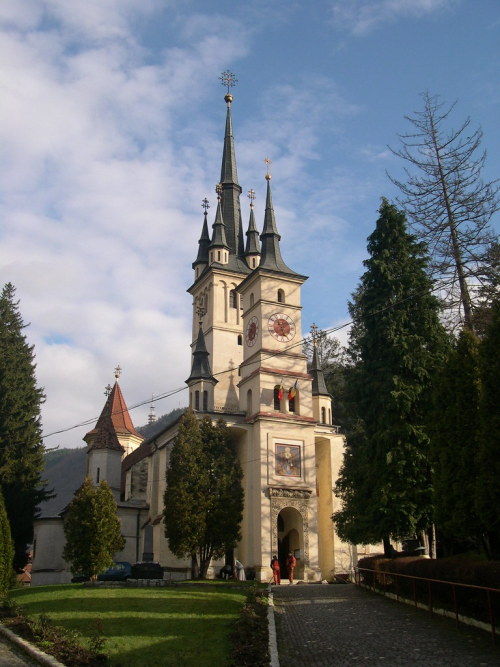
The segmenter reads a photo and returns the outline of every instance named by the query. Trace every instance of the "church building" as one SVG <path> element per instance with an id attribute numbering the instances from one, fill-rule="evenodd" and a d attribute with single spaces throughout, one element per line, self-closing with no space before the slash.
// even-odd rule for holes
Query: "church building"
<path id="1" fill-rule="evenodd" d="M 301 287 L 307 277 L 291 269 L 281 255 L 280 238 L 272 200 L 271 177 L 267 161 L 265 214 L 260 235 L 254 215 L 254 190 L 249 191 L 250 204 L 247 224 L 243 224 L 232 121 L 231 75 L 225 72 L 228 91 L 225 96 L 226 118 L 220 180 L 217 186 L 217 206 L 210 234 L 207 199 L 203 203 L 204 210 L 201 233 L 193 265 L 193 281 L 187 290 L 192 298 L 191 372 L 186 381 L 189 393 L 189 405 L 197 414 L 227 421 L 243 471 L 244 507 L 240 542 L 233 554 L 259 582 L 271 580 L 270 558 L 276 553 L 283 562 L 290 550 L 297 557 L 296 578 L 308 581 L 333 580 L 335 574 L 347 572 L 355 565 L 352 546 L 339 541 L 331 518 L 338 505 L 333 490 L 344 452 L 344 438 L 332 423 L 331 401 L 315 349 L 310 370 L 302 346 L 304 332 L 301 314 Z M 191 563 L 177 559 L 169 550 L 163 523 L 163 499 L 170 454 L 178 428 L 178 420 L 150 439 L 144 441 L 134 427 L 120 389 L 117 377 L 95 428 L 87 434 L 87 473 L 95 484 L 106 478 L 116 496 L 126 547 L 115 559 L 133 562 L 144 559 L 159 561 L 168 578 L 188 578 Z M 34 584 L 70 580 L 69 568 L 62 560 L 63 514 L 38 520 L 35 528 L 36 540 L 33 572 Z M 218 561 L 208 571 L 214 577 L 224 562 Z"/>

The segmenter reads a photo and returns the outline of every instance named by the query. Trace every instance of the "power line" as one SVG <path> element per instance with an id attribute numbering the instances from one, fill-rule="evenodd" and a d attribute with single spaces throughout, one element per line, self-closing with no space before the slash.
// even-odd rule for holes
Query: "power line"
<path id="1" fill-rule="evenodd" d="M 432 290 L 425 289 L 420 292 L 414 293 L 384 307 L 370 313 L 368 317 L 374 317 L 395 308 L 409 300 L 419 298 L 423 295 L 439 291 L 452 284 L 453 280 L 438 283 Z M 303 346 L 304 342 L 311 339 L 311 334 L 281 350 L 277 350 L 268 354 L 261 361 L 265 361 L 285 354 L 299 346 Z M 95 423 L 99 417 L 93 417 L 75 425 L 52 432 L 42 436 L 44 439 Z M 155 402 L 168 398 L 188 389 L 186 385 L 165 392 L 153 397 Z M 356 320 L 354 319 L 341 325 L 322 330 L 325 334 L 330 335 L 354 324 Z M 134 404 L 128 408 L 129 412 L 150 403 L 152 399 L 151 397 L 147 399 Z M 214 374 L 214 378 L 234 371 L 234 368 L 221 371 Z M 255 362 L 243 362 L 240 366 L 240 368 L 253 363 Z M 118 414 L 123 414 L 122 410 L 113 412 L 111 416 Z"/>

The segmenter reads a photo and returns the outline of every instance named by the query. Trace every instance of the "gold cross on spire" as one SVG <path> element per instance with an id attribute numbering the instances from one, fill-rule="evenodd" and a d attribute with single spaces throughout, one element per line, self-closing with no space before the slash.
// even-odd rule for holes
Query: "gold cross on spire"
<path id="1" fill-rule="evenodd" d="M 209 201 L 206 197 L 202 200 L 202 207 L 204 210 L 204 211 L 206 215 L 209 208 L 210 208 Z"/>
<path id="2" fill-rule="evenodd" d="M 229 109 L 234 97 L 230 94 L 230 88 L 234 86 L 238 80 L 234 74 L 228 71 L 224 71 L 219 78 L 221 81 L 222 85 L 227 86 L 227 92 L 224 98 Z"/>
<path id="3" fill-rule="evenodd" d="M 215 188 L 215 192 L 216 190 L 218 200 L 220 201 L 222 193 L 222 184 L 220 183 L 218 183 Z"/>
<path id="4" fill-rule="evenodd" d="M 253 208 L 253 203 L 256 197 L 255 192 L 252 188 L 248 191 L 248 195 L 247 195 L 250 200 L 250 207 Z"/>
<path id="5" fill-rule="evenodd" d="M 238 81 L 237 77 L 230 71 L 227 70 L 223 72 L 219 78 L 223 86 L 227 86 L 227 93 L 230 94 L 230 88 L 235 86 Z"/>
<path id="6" fill-rule="evenodd" d="M 122 370 L 120 366 L 118 365 L 116 366 L 114 370 L 115 372 L 115 378 L 117 381 L 120 376 L 122 371 Z"/>
<path id="7" fill-rule="evenodd" d="M 272 162 L 273 161 L 269 158 L 267 156 L 264 160 L 264 161 L 266 165 L 266 175 L 265 177 L 267 181 L 271 180 L 271 175 L 269 169 L 270 165 Z"/>
<path id="8" fill-rule="evenodd" d="M 105 388 L 104 395 L 107 397 L 109 397 L 111 393 L 112 389 L 111 385 L 108 382 L 108 384 Z"/>
<path id="9" fill-rule="evenodd" d="M 314 323 L 313 323 L 310 328 L 312 337 L 313 339 L 313 345 L 316 346 L 317 334 L 318 330 L 318 326 Z"/>

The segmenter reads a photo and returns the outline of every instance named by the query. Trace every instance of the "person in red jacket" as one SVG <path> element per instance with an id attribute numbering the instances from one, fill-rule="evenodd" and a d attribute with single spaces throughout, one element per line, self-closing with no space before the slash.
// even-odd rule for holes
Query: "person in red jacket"
<path id="1" fill-rule="evenodd" d="M 280 575 L 280 566 L 279 561 L 276 555 L 274 555 L 271 561 L 270 565 L 272 569 L 273 573 L 274 584 L 278 586 L 281 582 Z"/>
<path id="2" fill-rule="evenodd" d="M 286 563 L 287 565 L 289 581 L 290 584 L 293 584 L 293 581 L 294 569 L 296 565 L 296 559 L 292 552 L 289 552 Z"/>

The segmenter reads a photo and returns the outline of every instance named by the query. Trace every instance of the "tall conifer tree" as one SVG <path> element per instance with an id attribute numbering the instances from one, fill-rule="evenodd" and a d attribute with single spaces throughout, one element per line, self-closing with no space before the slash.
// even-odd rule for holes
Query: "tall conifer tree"
<path id="1" fill-rule="evenodd" d="M 177 438 L 171 452 L 167 476 L 167 485 L 164 498 L 165 533 L 171 550 L 178 558 L 191 557 L 193 576 L 205 577 L 212 558 L 223 556 L 226 551 L 234 548 L 240 536 L 239 529 L 242 516 L 243 492 L 241 485 L 242 473 L 227 426 L 222 419 L 214 426 L 208 417 L 200 422 L 192 411 L 187 411 L 181 421 Z"/>
<path id="2" fill-rule="evenodd" d="M 12 566 L 14 550 L 11 535 L 10 527 L 6 511 L 2 492 L 0 487 L 0 604 L 2 599 L 7 596 L 12 579 L 13 570 Z"/>
<path id="3" fill-rule="evenodd" d="M 366 543 L 383 540 L 388 554 L 390 550 L 389 538 L 409 537 L 430 526 L 432 513 L 430 468 L 428 457 L 429 441 L 425 426 L 430 380 L 445 341 L 445 333 L 439 322 L 437 299 L 431 294 L 432 284 L 425 271 L 427 260 L 424 246 L 407 232 L 405 215 L 383 199 L 375 230 L 368 239 L 369 258 L 364 262 L 366 270 L 350 307 L 355 324 L 351 332 L 349 351 L 354 362 L 352 370 L 347 376 L 351 404 L 355 405 L 354 428 L 336 490 L 342 501 L 342 509 L 334 514 L 337 529 L 342 538 L 355 543 Z"/>
<path id="4" fill-rule="evenodd" d="M 43 391 L 37 386 L 33 347 L 28 344 L 23 333 L 25 327 L 15 299 L 15 287 L 9 283 L 3 289 L 0 295 L 0 480 L 15 549 L 14 564 L 17 568 L 25 566 L 27 546 L 33 537 L 33 523 L 39 503 L 50 496 L 43 488 L 41 476 L 44 467 L 40 411 L 44 396 Z"/>
<path id="5" fill-rule="evenodd" d="M 436 527 L 438 537 L 446 555 L 451 555 L 480 545 L 482 530 L 480 517 L 475 508 L 477 466 L 476 461 L 479 437 L 479 405 L 480 389 L 478 340 L 470 330 L 464 329 L 450 352 L 434 383 L 433 404 L 429 429 L 431 437 L 431 456 L 433 467 L 433 483 Z"/>
<path id="6" fill-rule="evenodd" d="M 484 523 L 489 549 L 489 557 L 500 561 L 500 402 L 500 298 L 492 305 L 490 322 L 480 348 L 480 366 L 481 388 L 480 411 L 480 433 L 477 466 L 476 508 Z"/>

